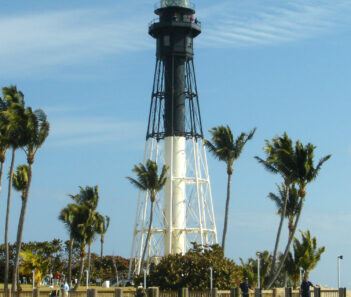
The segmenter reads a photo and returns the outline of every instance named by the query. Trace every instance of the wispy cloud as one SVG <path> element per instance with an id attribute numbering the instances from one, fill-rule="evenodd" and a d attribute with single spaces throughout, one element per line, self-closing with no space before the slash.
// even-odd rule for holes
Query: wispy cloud
<path id="1" fill-rule="evenodd" d="M 85 9 L 12 15 L 2 15 L 0 21 L 0 74 L 6 76 L 47 72 L 53 66 L 79 65 L 108 56 L 116 56 L 135 51 L 142 51 L 155 48 L 152 40 L 146 33 L 146 27 L 149 20 L 153 17 L 149 1 L 138 2 L 138 9 L 134 9 L 137 2 L 131 1 L 129 9 L 124 7 Z M 321 0 L 260 1 L 256 0 L 240 1 L 226 1 L 203 8 L 199 5 L 197 16 L 202 20 L 204 33 L 199 37 L 198 44 L 204 47 L 232 47 L 269 45 L 297 41 L 327 33 L 338 26 L 350 24 L 349 16 L 351 12 L 351 6 L 348 1 L 344 0 L 333 1 Z"/>
<path id="2" fill-rule="evenodd" d="M 211 14 L 211 9 L 205 9 L 204 14 L 208 21 L 204 30 L 206 33 L 200 41 L 201 46 L 218 47 L 235 47 L 246 46 L 269 45 L 280 43 L 297 41 L 329 33 L 334 28 L 350 23 L 349 16 L 351 9 L 348 1 L 310 1 L 295 0 L 286 2 L 268 1 L 245 1 L 245 4 L 236 2 L 228 2 L 222 3 L 220 10 L 214 8 L 212 11 L 216 14 L 216 18 Z"/>
<path id="3" fill-rule="evenodd" d="M 5 17 L 0 20 L 0 33 L 2 37 L 0 41 L 0 68 L 8 72 L 27 71 L 33 74 L 37 71 L 42 71 L 42 67 L 49 67 L 53 65 L 78 64 L 85 62 L 89 59 L 110 55 L 117 55 L 127 52 L 150 48 L 152 44 L 145 33 L 145 25 L 148 19 L 140 15 L 136 16 L 117 16 L 110 11 L 102 10 L 86 10 L 65 11 Z"/>

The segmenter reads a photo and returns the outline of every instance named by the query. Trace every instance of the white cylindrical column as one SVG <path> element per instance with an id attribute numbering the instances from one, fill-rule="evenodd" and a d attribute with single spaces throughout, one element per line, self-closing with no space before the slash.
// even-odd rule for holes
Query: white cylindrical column
<path id="1" fill-rule="evenodd" d="M 166 222 L 165 249 L 165 254 L 185 253 L 185 234 L 184 229 L 186 225 L 186 198 L 185 189 L 186 163 L 186 155 L 185 150 L 186 142 L 185 137 L 174 136 L 165 138 L 165 163 L 169 168 L 169 175 L 165 187 L 165 210 L 164 210 Z"/>

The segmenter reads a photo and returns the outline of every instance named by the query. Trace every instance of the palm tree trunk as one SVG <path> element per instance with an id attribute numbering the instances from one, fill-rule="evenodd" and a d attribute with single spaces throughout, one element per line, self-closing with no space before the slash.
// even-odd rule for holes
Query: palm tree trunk
<path id="1" fill-rule="evenodd" d="M 2 186 L 2 179 L 4 164 L 4 162 L 1 162 L 0 173 L 0 192 L 1 194 Z"/>
<path id="2" fill-rule="evenodd" d="M 89 282 L 90 277 L 91 265 L 91 243 L 89 243 L 88 246 L 88 284 Z"/>
<path id="3" fill-rule="evenodd" d="M 101 238 L 101 261 L 103 257 L 103 252 L 104 240 L 102 235 Z"/>
<path id="4" fill-rule="evenodd" d="M 276 257 L 278 249 L 280 238 L 282 228 L 284 219 L 285 218 L 287 203 L 289 195 L 289 185 L 286 185 L 286 190 L 283 208 L 281 214 L 280 221 L 276 238 L 274 251 L 271 264 L 270 271 L 270 278 L 272 278 L 274 271 L 275 264 L 276 260 Z"/>
<path id="5" fill-rule="evenodd" d="M 17 282 L 17 289 L 19 292 L 20 288 L 20 283 L 18 278 L 17 280 L 17 272 L 19 268 L 19 257 L 21 248 L 23 232 L 25 218 L 27 205 L 31 183 L 32 177 L 32 164 L 29 164 L 28 169 L 28 183 L 24 198 L 23 196 L 22 199 L 22 204 L 21 211 L 19 219 L 17 234 L 16 245 L 15 263 L 13 271 L 12 280 L 12 292 L 15 292 L 15 285 Z"/>
<path id="6" fill-rule="evenodd" d="M 286 259 L 287 255 L 289 251 L 292 240 L 296 231 L 300 216 L 302 211 L 303 203 L 304 199 L 302 197 L 299 206 L 298 213 L 295 221 L 294 228 L 292 232 L 289 237 L 287 245 L 285 249 L 283 257 L 279 264 L 279 265 L 275 274 L 268 284 L 267 289 L 271 289 L 270 288 L 279 275 L 280 272 Z"/>
<path id="7" fill-rule="evenodd" d="M 152 225 L 153 215 L 153 203 L 155 202 L 151 202 L 150 216 L 150 220 L 149 225 L 147 237 L 146 239 L 144 248 L 141 260 L 141 264 L 143 264 L 146 253 L 147 247 L 148 247 L 150 238 Z"/>
<path id="8" fill-rule="evenodd" d="M 79 273 L 77 282 L 74 287 L 73 290 L 74 291 L 76 291 L 80 284 L 82 278 L 84 267 L 84 260 L 85 256 L 84 247 L 81 247 L 81 255 L 80 255 L 81 257 Z"/>
<path id="9" fill-rule="evenodd" d="M 9 173 L 8 195 L 7 202 L 6 218 L 5 227 L 5 243 L 4 241 L 5 247 L 5 260 L 4 281 L 4 287 L 5 297 L 8 297 L 8 282 L 9 262 L 9 254 L 8 237 L 9 225 L 10 211 L 11 197 L 12 181 L 13 167 L 14 169 L 15 153 L 16 149 L 12 148 L 12 158 Z"/>
<path id="10" fill-rule="evenodd" d="M 228 221 L 229 203 L 230 197 L 231 179 L 231 174 L 228 173 L 227 190 L 227 194 L 225 210 L 225 217 L 223 230 L 222 241 L 222 245 L 223 253 L 225 249 L 225 245 L 227 230 Z"/>
<path id="11" fill-rule="evenodd" d="M 72 277 L 72 257 L 73 241 L 74 239 L 72 235 L 70 233 L 69 250 L 68 267 L 68 283 L 71 287 Z"/>
<path id="12" fill-rule="evenodd" d="M 113 254 L 113 260 L 112 258 L 113 264 L 113 268 L 115 273 L 116 279 L 117 284 L 118 282 L 118 271 L 116 262 L 115 257 Z"/>

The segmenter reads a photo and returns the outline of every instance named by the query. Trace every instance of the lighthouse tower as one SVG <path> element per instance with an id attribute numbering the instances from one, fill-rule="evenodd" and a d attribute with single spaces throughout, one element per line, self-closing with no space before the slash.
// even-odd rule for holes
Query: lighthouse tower
<path id="1" fill-rule="evenodd" d="M 191 241 L 204 245 L 217 243 L 217 236 L 205 148 L 193 59 L 194 55 L 193 46 L 193 39 L 201 33 L 201 25 L 195 16 L 195 10 L 190 0 L 161 0 L 154 13 L 159 17 L 149 24 L 149 34 L 156 39 L 156 63 L 146 139 L 144 162 L 150 159 L 158 163 L 160 169 L 164 164 L 168 166 L 168 175 L 166 185 L 155 201 L 153 224 L 151 230 L 151 238 L 148 244 L 146 262 L 151 263 L 157 263 L 160 257 L 170 254 L 185 253 L 191 245 Z M 140 274 L 142 268 L 141 257 L 148 231 L 150 203 L 148 193 L 140 192 L 138 202 L 133 238 L 129 271 L 129 278 L 132 273 Z"/>

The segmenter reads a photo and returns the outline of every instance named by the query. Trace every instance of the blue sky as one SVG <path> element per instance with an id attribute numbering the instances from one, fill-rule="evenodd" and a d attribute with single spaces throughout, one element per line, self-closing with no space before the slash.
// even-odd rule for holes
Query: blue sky
<path id="1" fill-rule="evenodd" d="M 351 164 L 350 117 L 351 37 L 351 4 L 345 0 L 290 0 L 284 1 L 252 0 L 195 1 L 197 18 L 202 22 L 202 33 L 195 41 L 195 63 L 204 131 L 221 124 L 228 124 L 235 134 L 257 127 L 257 133 L 235 165 L 232 183 L 232 195 L 226 255 L 235 259 L 253 257 L 257 250 L 272 250 L 279 220 L 273 203 L 265 197 L 281 180 L 265 171 L 254 159 L 255 155 L 263 156 L 264 140 L 286 132 L 292 139 L 316 145 L 316 160 L 330 153 L 333 158 L 326 163 L 316 181 L 309 186 L 299 229 L 309 230 L 326 249 L 321 261 L 311 275 L 312 282 L 335 287 L 337 283 L 337 256 L 343 253 L 344 259 L 341 265 L 341 285 L 351 288 L 350 255 L 351 196 L 349 182 Z M 8 1 L 0 0 L 0 87 L 15 83 L 24 93 L 27 104 L 35 108 L 43 108 L 51 124 L 51 133 L 43 148 L 37 154 L 23 240 L 50 240 L 55 237 L 67 239 L 68 235 L 57 219 L 58 213 L 69 201 L 67 194 L 76 194 L 79 185 L 100 185 L 100 213 L 111 216 L 111 226 L 106 238 L 105 253 L 129 257 L 136 209 L 137 192 L 124 177 L 131 174 L 131 167 L 142 160 L 155 60 L 155 42 L 147 33 L 148 23 L 157 16 L 153 14 L 155 0 L 101 1 Z M 226 183 L 225 166 L 208 156 L 216 219 L 219 237 L 222 233 Z M 10 241 L 14 242 L 20 205 L 19 195 L 14 195 L 12 204 Z M 4 179 L 0 200 L 0 218 L 5 222 L 7 183 Z M 18 152 L 16 164 L 24 162 L 23 152 Z M 98 240 L 94 247 L 95 252 L 99 251 Z M 4 231 L 0 228 L 0 239 Z M 10 158 L 8 153 L 6 169 Z"/>

